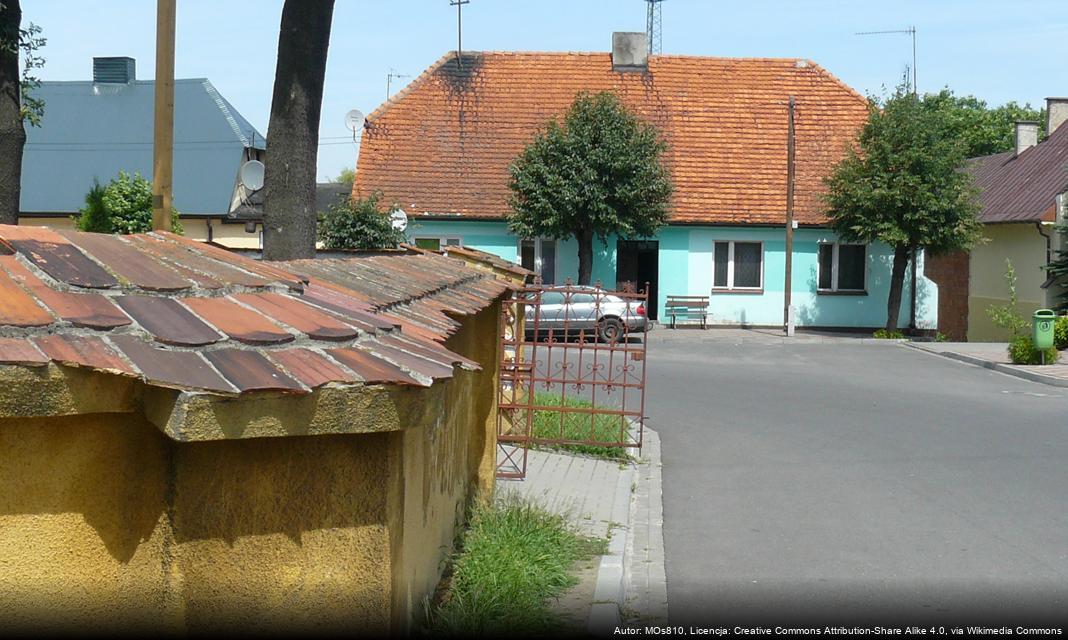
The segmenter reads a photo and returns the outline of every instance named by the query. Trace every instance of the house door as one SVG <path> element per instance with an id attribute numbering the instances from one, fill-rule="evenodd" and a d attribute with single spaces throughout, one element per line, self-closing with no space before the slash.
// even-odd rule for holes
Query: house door
<path id="1" fill-rule="evenodd" d="M 645 283 L 649 283 L 649 289 L 647 315 L 650 320 L 658 319 L 657 306 L 658 276 L 658 241 L 648 241 L 619 240 L 617 244 L 617 276 L 616 289 L 621 290 L 641 291 L 645 287 Z"/>

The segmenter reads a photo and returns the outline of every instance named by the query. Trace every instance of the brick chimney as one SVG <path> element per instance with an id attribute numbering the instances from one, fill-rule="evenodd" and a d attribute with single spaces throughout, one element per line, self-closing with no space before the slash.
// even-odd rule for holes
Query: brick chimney
<path id="1" fill-rule="evenodd" d="M 643 32 L 615 32 L 612 36 L 612 60 L 613 70 L 622 72 L 633 71 L 644 72 L 648 66 L 648 45 L 647 34 Z"/>
<path id="2" fill-rule="evenodd" d="M 136 79 L 135 66 L 135 59 L 128 57 L 93 57 L 93 82 L 100 84 L 128 84 Z"/>
<path id="3" fill-rule="evenodd" d="M 1068 120 L 1068 97 L 1050 97 L 1046 99 L 1047 107 L 1047 135 L 1051 135 L 1061 124 Z"/>
<path id="4" fill-rule="evenodd" d="M 1039 126 L 1039 122 L 1035 121 L 1017 121 L 1015 124 L 1015 155 L 1018 156 L 1027 149 L 1032 147 L 1038 144 Z"/>

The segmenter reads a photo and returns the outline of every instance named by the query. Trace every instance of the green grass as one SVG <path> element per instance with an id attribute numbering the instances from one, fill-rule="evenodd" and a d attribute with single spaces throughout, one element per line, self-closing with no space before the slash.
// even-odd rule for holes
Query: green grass
<path id="1" fill-rule="evenodd" d="M 551 602 L 578 582 L 571 572 L 577 561 L 604 554 L 607 544 L 605 540 L 585 537 L 575 533 L 564 516 L 552 514 L 532 503 L 513 496 L 475 507 L 470 519 L 470 525 L 461 541 L 462 551 L 455 557 L 448 586 L 438 604 L 429 608 L 427 614 L 427 630 L 434 635 L 538 634 L 559 629 L 562 624 L 550 610 Z"/>
<path id="2" fill-rule="evenodd" d="M 603 442 L 620 442 L 621 417 L 617 415 L 574 413 L 546 410 L 539 410 L 534 412 L 532 437 L 560 439 L 562 434 L 563 439 L 580 440 L 595 440 Z M 579 444 L 545 445 L 549 449 L 565 451 L 612 460 L 628 460 L 630 456 L 627 448 Z M 592 403 L 584 400 L 572 398 L 561 398 L 560 393 L 535 392 L 534 403 L 541 406 L 561 406 L 583 408 L 594 407 Z"/>

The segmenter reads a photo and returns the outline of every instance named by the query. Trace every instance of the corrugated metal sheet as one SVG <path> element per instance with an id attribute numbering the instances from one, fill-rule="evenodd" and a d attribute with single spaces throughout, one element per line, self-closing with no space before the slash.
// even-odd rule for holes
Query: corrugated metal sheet
<path id="1" fill-rule="evenodd" d="M 1018 156 L 1012 151 L 977 158 L 970 161 L 968 170 L 973 176 L 980 193 L 982 208 L 979 217 L 981 221 L 988 223 L 1052 221 L 1056 196 L 1068 190 L 1068 126 L 1061 126 L 1043 142 L 1026 150 Z"/>

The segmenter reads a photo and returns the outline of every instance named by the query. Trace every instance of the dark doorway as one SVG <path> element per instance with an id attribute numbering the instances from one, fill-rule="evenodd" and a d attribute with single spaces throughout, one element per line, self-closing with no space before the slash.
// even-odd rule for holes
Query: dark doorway
<path id="1" fill-rule="evenodd" d="M 617 278 L 616 287 L 622 290 L 632 287 L 634 291 L 641 291 L 649 283 L 649 298 L 647 315 L 650 320 L 656 320 L 658 316 L 657 311 L 658 257 L 658 241 L 646 241 L 618 240 L 617 245 Z"/>

